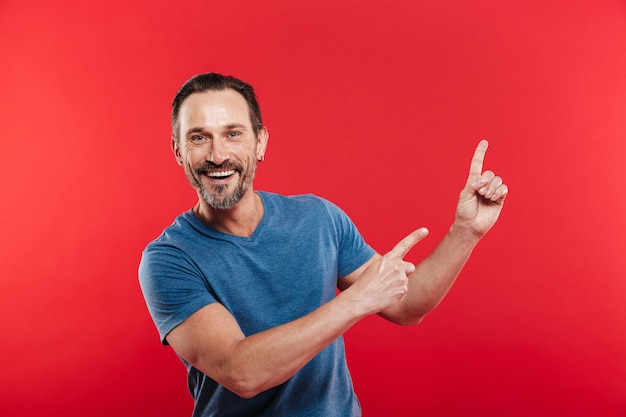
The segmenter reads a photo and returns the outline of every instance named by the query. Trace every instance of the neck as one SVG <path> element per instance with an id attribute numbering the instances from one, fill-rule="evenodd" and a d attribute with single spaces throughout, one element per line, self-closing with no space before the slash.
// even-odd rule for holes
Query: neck
<path id="1" fill-rule="evenodd" d="M 210 206 L 201 197 L 193 210 L 197 217 L 210 227 L 221 232 L 237 236 L 250 237 L 257 227 L 263 217 L 264 209 L 261 197 L 250 188 L 241 200 L 234 206 L 228 209 L 216 209 Z"/>

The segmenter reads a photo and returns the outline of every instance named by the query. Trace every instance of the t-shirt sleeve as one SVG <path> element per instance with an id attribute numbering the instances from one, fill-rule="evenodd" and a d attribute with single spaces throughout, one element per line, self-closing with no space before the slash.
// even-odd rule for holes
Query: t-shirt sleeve
<path id="1" fill-rule="evenodd" d="M 215 297 L 211 293 L 205 280 L 198 269 L 185 253 L 173 247 L 151 243 L 143 252 L 138 272 L 140 285 L 150 314 L 158 330 L 162 343 L 167 345 L 166 337 L 168 333 L 201 308 L 216 301 Z"/>
<path id="2" fill-rule="evenodd" d="M 334 204 L 327 200 L 323 200 L 336 230 L 338 242 L 338 278 L 344 277 L 357 269 L 369 260 L 375 253 L 374 249 L 366 243 L 355 224 L 344 211 Z"/>

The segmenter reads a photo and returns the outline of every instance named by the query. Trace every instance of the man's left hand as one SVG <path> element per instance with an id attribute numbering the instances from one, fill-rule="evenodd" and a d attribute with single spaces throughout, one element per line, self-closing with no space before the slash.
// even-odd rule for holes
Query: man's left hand
<path id="1" fill-rule="evenodd" d="M 455 226 L 464 228 L 479 238 L 483 236 L 496 222 L 502 209 L 505 198 L 508 192 L 508 187 L 503 182 L 502 178 L 489 170 L 483 171 L 483 161 L 489 144 L 485 139 L 478 144 L 471 162 L 469 175 L 465 186 L 460 194 L 456 214 Z"/>

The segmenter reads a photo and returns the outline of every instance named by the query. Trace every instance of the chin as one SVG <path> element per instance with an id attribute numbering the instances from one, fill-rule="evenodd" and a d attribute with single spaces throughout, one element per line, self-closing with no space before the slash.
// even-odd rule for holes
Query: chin
<path id="1" fill-rule="evenodd" d="M 221 195 L 217 196 L 214 194 L 209 194 L 205 189 L 201 189 L 199 193 L 202 199 L 210 206 L 215 209 L 224 210 L 229 209 L 235 206 L 242 198 L 245 193 L 240 190 L 236 190 L 228 195 Z"/>

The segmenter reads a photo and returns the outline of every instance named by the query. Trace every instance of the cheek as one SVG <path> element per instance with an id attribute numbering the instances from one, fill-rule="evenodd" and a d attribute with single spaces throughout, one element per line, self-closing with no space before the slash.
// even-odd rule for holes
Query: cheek
<path id="1" fill-rule="evenodd" d="M 183 156 L 183 163 L 191 167 L 197 166 L 199 164 L 205 162 L 204 153 L 200 152 L 198 148 L 191 148 L 186 150 L 185 154 Z"/>

